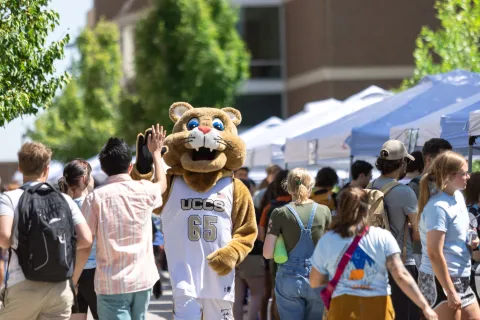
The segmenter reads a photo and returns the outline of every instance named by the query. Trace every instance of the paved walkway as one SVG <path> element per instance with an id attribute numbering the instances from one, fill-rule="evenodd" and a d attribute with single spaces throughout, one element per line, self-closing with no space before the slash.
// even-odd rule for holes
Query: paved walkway
<path id="1" fill-rule="evenodd" d="M 161 298 L 157 300 L 153 297 L 150 302 L 148 313 L 146 320 L 173 320 L 172 309 L 173 309 L 172 298 L 172 292 L 170 282 L 168 278 L 168 273 L 162 273 L 163 294 Z M 88 320 L 94 320 L 89 313 L 89 315 Z"/>

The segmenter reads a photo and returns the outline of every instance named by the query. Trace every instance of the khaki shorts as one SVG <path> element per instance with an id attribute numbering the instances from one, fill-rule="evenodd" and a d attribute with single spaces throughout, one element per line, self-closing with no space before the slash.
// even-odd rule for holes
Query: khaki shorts
<path id="1" fill-rule="evenodd" d="M 247 278 L 263 276 L 265 275 L 264 260 L 262 255 L 248 255 L 240 265 L 238 265 L 236 272 L 238 276 L 242 279 L 247 279 Z"/>
<path id="2" fill-rule="evenodd" d="M 38 320 L 66 320 L 70 319 L 74 296 L 68 281 L 55 283 L 39 282 L 25 280 L 7 289 L 5 303 L 0 309 L 0 319 L 17 320 L 35 319 Z M 2 290 L 0 297 L 0 301 L 2 301 L 6 290 Z"/>

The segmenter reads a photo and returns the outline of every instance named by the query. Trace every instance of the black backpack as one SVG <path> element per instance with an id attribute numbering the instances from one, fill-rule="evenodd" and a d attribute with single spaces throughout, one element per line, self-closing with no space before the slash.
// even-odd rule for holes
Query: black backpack
<path id="1" fill-rule="evenodd" d="M 31 281 L 58 282 L 71 279 L 74 270 L 76 247 L 76 239 L 71 209 L 65 198 L 61 193 L 48 183 L 40 183 L 31 187 L 21 187 L 25 191 L 21 197 L 17 208 L 18 212 L 18 246 L 15 251 L 18 257 L 19 263 L 26 278 Z"/>

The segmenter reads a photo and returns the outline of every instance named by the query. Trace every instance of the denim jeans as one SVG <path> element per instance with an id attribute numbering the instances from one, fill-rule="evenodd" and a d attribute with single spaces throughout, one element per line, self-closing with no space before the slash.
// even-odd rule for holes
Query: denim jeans
<path id="1" fill-rule="evenodd" d="M 148 290 L 124 294 L 103 295 L 101 294 L 97 295 L 97 307 L 99 319 L 106 320 L 145 320 L 151 295 L 151 289 Z"/>
<path id="2" fill-rule="evenodd" d="M 277 303 L 277 308 L 279 312 L 281 320 L 288 320 L 292 319 L 303 320 L 313 320 L 322 319 L 324 307 L 323 302 L 320 297 L 320 288 L 312 289 L 310 286 L 309 280 L 302 276 L 285 275 L 278 272 L 276 282 L 275 292 Z"/>

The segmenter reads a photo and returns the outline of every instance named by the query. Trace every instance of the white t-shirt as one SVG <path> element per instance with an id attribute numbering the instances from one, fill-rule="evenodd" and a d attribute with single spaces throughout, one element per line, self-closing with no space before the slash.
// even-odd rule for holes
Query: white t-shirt
<path id="1" fill-rule="evenodd" d="M 15 190 L 6 192 L 0 195 L 0 216 L 9 216 L 14 217 L 14 221 L 12 237 L 12 248 L 16 249 L 18 245 L 18 229 L 17 231 L 18 214 L 17 205 L 24 191 L 20 188 Z M 8 285 L 9 288 L 25 280 L 25 278 L 16 254 L 12 249 L 12 255 L 10 263 L 8 267 Z M 70 196 L 62 193 L 67 201 L 72 212 L 72 216 L 74 224 L 75 225 L 82 223 L 86 223 L 85 219 L 77 205 Z M 34 186 L 39 182 L 35 182 L 28 185 Z M 2 287 L 5 285 L 2 282 Z"/>
<path id="2" fill-rule="evenodd" d="M 369 231 L 361 240 L 352 257 L 342 275 L 331 298 L 345 294 L 364 297 L 379 296 L 391 295 L 390 287 L 388 280 L 388 271 L 386 265 L 386 259 L 393 254 L 400 253 L 400 249 L 395 239 L 389 231 L 375 227 L 370 227 Z M 353 240 L 353 237 L 349 238 L 342 238 L 339 234 L 329 231 L 320 239 L 311 258 L 312 264 L 321 274 L 327 275 L 331 281 L 335 274 L 341 258 Z"/>

